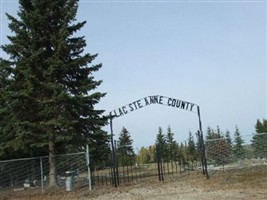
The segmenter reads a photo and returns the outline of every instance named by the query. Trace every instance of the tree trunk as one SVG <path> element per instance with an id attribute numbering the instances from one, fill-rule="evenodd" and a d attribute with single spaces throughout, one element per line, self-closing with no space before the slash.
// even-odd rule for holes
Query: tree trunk
<path id="1" fill-rule="evenodd" d="M 49 187 L 52 188 L 50 187 L 55 187 L 57 186 L 56 179 L 56 171 L 55 154 L 55 146 L 53 137 L 50 134 L 49 141 Z"/>

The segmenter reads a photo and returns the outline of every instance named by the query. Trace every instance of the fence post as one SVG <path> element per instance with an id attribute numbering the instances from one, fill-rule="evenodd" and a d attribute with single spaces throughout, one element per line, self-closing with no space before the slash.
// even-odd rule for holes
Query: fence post
<path id="1" fill-rule="evenodd" d="M 87 143 L 86 148 L 86 158 L 87 164 L 88 176 L 89 190 L 92 190 L 91 177 L 90 165 L 90 161 L 89 158 L 90 160 L 89 155 L 89 146 Z"/>
<path id="2" fill-rule="evenodd" d="M 40 165 L 41 179 L 41 183 L 42 193 L 44 193 L 44 182 L 43 178 L 44 178 L 43 172 L 43 168 L 42 157 L 40 157 Z"/>

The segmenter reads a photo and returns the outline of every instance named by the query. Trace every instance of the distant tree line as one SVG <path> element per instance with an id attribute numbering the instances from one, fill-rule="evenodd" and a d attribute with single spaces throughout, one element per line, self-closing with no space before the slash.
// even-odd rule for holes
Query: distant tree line
<path id="1" fill-rule="evenodd" d="M 241 159 L 245 156 L 246 152 L 244 145 L 244 141 L 241 136 L 239 130 L 237 126 L 235 128 L 234 136 L 234 140 L 232 140 L 229 130 L 226 130 L 225 135 L 220 129 L 218 125 L 215 131 L 214 129 L 213 129 L 209 127 L 207 128 L 206 139 L 206 152 L 208 160 L 209 163 L 217 165 L 225 164 L 230 162 L 234 160 L 235 159 Z"/>
<path id="2" fill-rule="evenodd" d="M 267 120 L 263 119 L 262 121 L 258 119 L 256 123 L 255 128 L 256 132 L 254 134 L 250 144 L 246 144 L 242 136 L 238 127 L 236 126 L 232 136 L 229 130 L 224 131 L 226 132 L 221 131 L 220 127 L 218 126 L 214 129 L 210 127 L 207 127 L 205 138 L 205 143 L 207 159 L 209 164 L 220 165 L 229 163 L 238 160 L 245 158 L 267 158 Z M 137 162 L 141 164 L 151 163 L 155 163 L 157 159 L 157 153 L 160 153 L 162 158 L 164 158 L 164 162 L 169 162 L 171 163 L 175 161 L 181 162 L 186 164 L 188 161 L 193 163 L 199 161 L 201 157 L 198 140 L 196 142 L 193 135 L 190 131 L 188 134 L 188 140 L 181 142 L 177 142 L 174 138 L 174 134 L 169 126 L 165 134 L 160 126 L 158 129 L 158 132 L 156 136 L 156 140 L 155 144 L 148 147 L 141 147 L 137 155 Z"/>
<path id="3" fill-rule="evenodd" d="M 140 164 L 153 163 L 157 162 L 157 159 L 162 158 L 164 163 L 170 163 L 172 169 L 174 165 L 174 161 L 175 163 L 177 162 L 181 164 L 187 164 L 188 162 L 193 163 L 194 163 L 199 160 L 200 156 L 197 144 L 191 132 L 188 133 L 188 139 L 185 141 L 181 142 L 177 142 L 174 138 L 174 133 L 171 128 L 172 127 L 168 126 L 165 134 L 160 126 L 158 129 L 158 133 L 156 135 L 156 139 L 155 144 L 148 147 L 149 148 L 143 147 L 141 147 L 137 156 L 137 162 Z"/>
<path id="4" fill-rule="evenodd" d="M 260 120 L 258 119 L 255 126 L 255 132 L 253 136 L 250 144 L 245 144 L 245 142 L 241 135 L 241 134 L 237 126 L 235 127 L 235 131 L 233 135 L 233 140 L 228 129 L 224 134 L 220 129 L 218 125 L 215 130 L 209 127 L 207 128 L 206 139 L 206 151 L 209 164 L 210 163 L 217 165 L 225 164 L 246 158 L 267 158 L 267 123 L 266 119 Z"/>

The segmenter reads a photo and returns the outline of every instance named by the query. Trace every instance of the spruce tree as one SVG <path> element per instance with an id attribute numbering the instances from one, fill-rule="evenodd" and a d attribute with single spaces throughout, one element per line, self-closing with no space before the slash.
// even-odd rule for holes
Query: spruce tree
<path id="1" fill-rule="evenodd" d="M 122 166 L 124 166 L 133 164 L 133 159 L 134 161 L 135 155 L 133 145 L 133 141 L 131 138 L 129 131 L 124 127 L 123 127 L 121 132 L 120 133 L 118 140 L 118 146 L 117 150 L 119 155 L 119 161 Z"/>
<path id="2" fill-rule="evenodd" d="M 237 126 L 236 125 L 234 136 L 234 141 L 233 152 L 236 158 L 239 159 L 243 158 L 245 154 L 245 150 L 243 145 L 244 143 L 244 141 L 241 136 L 239 130 Z"/>
<path id="3" fill-rule="evenodd" d="M 166 141 L 167 153 L 166 151 L 167 157 L 167 161 L 171 161 L 171 163 L 174 159 L 174 155 L 175 147 L 176 143 L 174 139 L 174 133 L 172 131 L 170 126 L 168 126 L 166 136 Z"/>
<path id="4" fill-rule="evenodd" d="M 173 172 L 173 161 L 175 160 L 174 155 L 175 155 L 175 151 L 176 143 L 174 139 L 174 133 L 172 131 L 170 126 L 168 126 L 166 136 L 166 155 L 167 167 L 168 173 L 170 172 L 169 169 L 169 161 L 171 165 L 171 172 Z"/>
<path id="5" fill-rule="evenodd" d="M 193 136 L 191 132 L 189 132 L 188 144 L 188 148 L 187 150 L 190 161 L 192 161 L 192 162 L 196 160 L 197 156 L 197 152 L 196 147 Z"/>
<path id="6" fill-rule="evenodd" d="M 266 158 L 267 160 L 267 120 L 265 119 L 262 120 L 262 122 L 258 119 L 256 123 L 255 128 L 256 133 L 253 136 L 252 142 L 252 146 L 254 150 L 254 156 L 257 158 Z"/>
<path id="7" fill-rule="evenodd" d="M 209 162 L 213 162 L 214 157 L 216 157 L 216 153 L 215 148 L 217 147 L 215 147 L 213 139 L 214 139 L 214 130 L 210 127 L 208 125 L 206 135 L 206 151 L 207 157 Z"/>
<path id="8" fill-rule="evenodd" d="M 183 142 L 181 142 L 180 145 L 177 145 L 179 162 L 180 164 L 184 164 L 186 160 L 186 144 L 185 146 Z"/>
<path id="9" fill-rule="evenodd" d="M 98 130 L 94 135 L 94 136 L 90 142 L 89 144 L 90 152 L 90 157 L 92 161 L 92 165 L 91 166 L 92 168 L 96 167 L 99 169 L 103 169 L 107 166 L 111 166 L 111 156 L 110 158 L 111 153 L 110 140 L 110 136 L 107 132 L 102 130 Z"/>
<path id="10" fill-rule="evenodd" d="M 1 142 L 1 147 L 0 151 L 4 154 L 11 152 L 23 152 L 27 153 L 33 149 L 34 154 L 39 149 L 45 150 L 49 155 L 49 174 L 50 186 L 56 186 L 56 168 L 54 154 L 64 152 L 65 148 L 77 150 L 94 138 L 94 134 L 102 126 L 106 124 L 106 118 L 102 116 L 103 110 L 96 110 L 94 107 L 105 94 L 95 91 L 101 82 L 94 79 L 92 73 L 96 72 L 101 68 L 101 64 L 92 65 L 92 61 L 97 57 L 97 54 L 93 55 L 84 52 L 86 45 L 85 38 L 74 34 L 84 26 L 86 22 L 75 22 L 78 5 L 78 0 L 19 0 L 20 5 L 17 18 L 7 14 L 9 21 L 9 27 L 13 34 L 8 37 L 10 44 L 2 45 L 1 48 L 10 58 L 0 60 L 1 89 L 0 108 L 0 125 Z"/>
<path id="11" fill-rule="evenodd" d="M 228 150 L 231 151 L 232 149 L 232 141 L 231 137 L 230 132 L 229 130 L 226 130 L 225 137 Z"/>
<path id="12" fill-rule="evenodd" d="M 216 131 L 212 129 L 209 126 L 207 129 L 206 140 L 207 138 L 206 145 L 206 150 L 208 161 L 216 165 L 220 165 L 225 163 L 225 155 L 227 150 L 225 138 L 224 139 L 223 134 L 220 130 L 219 126 L 218 125 Z"/>
<path id="13" fill-rule="evenodd" d="M 166 157 L 166 151 L 167 147 L 166 142 L 166 136 L 165 136 L 161 127 L 159 127 L 158 130 L 158 132 L 156 140 L 156 145 L 157 157 L 161 159 Z"/>
<path id="14" fill-rule="evenodd" d="M 229 162 L 232 154 L 233 148 L 232 140 L 231 137 L 229 129 L 228 131 L 227 129 L 225 135 L 226 145 L 226 149 L 225 153 L 226 161 Z"/>

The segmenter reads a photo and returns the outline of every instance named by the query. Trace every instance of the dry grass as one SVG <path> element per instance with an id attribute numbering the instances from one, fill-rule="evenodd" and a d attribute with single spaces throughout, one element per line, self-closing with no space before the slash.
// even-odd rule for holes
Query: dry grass
<path id="1" fill-rule="evenodd" d="M 133 199 L 133 200 L 162 199 L 166 200 L 173 199 L 178 199 L 189 200 L 193 199 L 204 200 L 218 199 L 223 200 L 234 200 L 242 199 L 246 200 L 255 199 L 267 199 L 267 167 L 263 166 L 262 168 L 251 168 L 236 170 L 219 171 L 213 174 L 210 179 L 207 180 L 200 172 L 187 173 L 182 176 L 169 176 L 164 183 L 158 181 L 156 177 L 140 182 L 127 185 L 121 185 L 117 188 L 105 186 L 104 188 L 100 188 L 89 191 L 87 187 L 81 187 L 77 188 L 72 192 L 67 192 L 63 189 L 52 190 L 48 191 L 44 194 L 36 193 L 32 191 L 26 192 L 14 192 L 6 196 L 0 195 L 1 196 L 0 200 L 7 199 L 36 199 L 40 200 L 55 199 L 62 200 L 73 199 L 88 200 L 86 199 L 101 200 L 109 200 L 114 199 L 118 200 Z"/>

